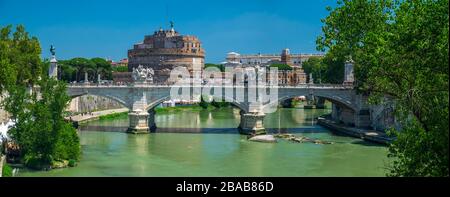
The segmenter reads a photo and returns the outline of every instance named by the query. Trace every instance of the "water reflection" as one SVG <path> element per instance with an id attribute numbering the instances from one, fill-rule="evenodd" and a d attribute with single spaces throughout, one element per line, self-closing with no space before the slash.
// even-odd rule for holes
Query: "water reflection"
<path id="1" fill-rule="evenodd" d="M 316 125 L 314 118 L 330 110 L 321 110 L 281 109 L 272 114 L 268 114 L 265 119 L 265 125 L 271 133 L 283 131 L 318 139 L 335 142 L 331 145 L 321 145 L 309 143 L 293 143 L 282 140 L 275 144 L 267 143 L 260 143 L 247 141 L 245 136 L 238 134 L 237 127 L 240 119 L 238 110 L 231 108 L 226 108 L 221 110 L 187 111 L 176 112 L 169 114 L 156 114 L 156 123 L 158 128 L 155 133 L 143 135 L 134 135 L 121 132 L 117 128 L 122 128 L 127 125 L 129 119 L 125 118 L 114 120 L 102 120 L 91 122 L 81 128 L 80 135 L 83 154 L 78 167 L 44 172 L 26 171 L 20 171 L 19 176 L 381 176 L 385 174 L 383 167 L 386 162 L 386 147 L 363 145 L 360 140 L 348 137 L 335 135 L 323 127 Z M 95 132 L 103 129 L 117 132 Z"/>
<path id="2" fill-rule="evenodd" d="M 240 122 L 240 118 L 239 109 L 231 107 L 212 110 L 188 111 L 190 110 L 171 113 L 157 113 L 155 117 L 155 122 L 157 126 L 156 132 L 197 133 L 234 133 Z M 331 109 L 308 109 L 282 108 L 273 113 L 267 114 L 264 120 L 265 127 L 271 132 L 321 132 L 328 131 L 316 124 L 316 118 L 321 115 L 330 113 Z M 88 123 L 90 124 L 80 125 L 79 129 L 87 131 L 105 131 L 109 132 L 118 131 L 127 131 L 128 120 L 127 116 L 113 120 L 101 120 Z"/>

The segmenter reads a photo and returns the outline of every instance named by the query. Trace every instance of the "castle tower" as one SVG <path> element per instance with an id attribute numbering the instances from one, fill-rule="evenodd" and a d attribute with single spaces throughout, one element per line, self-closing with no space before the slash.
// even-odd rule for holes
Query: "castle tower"
<path id="1" fill-rule="evenodd" d="M 281 63 L 284 64 L 292 66 L 291 57 L 290 52 L 288 48 L 282 50 L 281 59 Z"/>
<path id="2" fill-rule="evenodd" d="M 148 35 L 144 36 L 144 40 L 134 45 L 132 49 L 128 50 L 128 70 L 129 72 L 141 65 L 145 68 L 152 68 L 155 73 L 154 83 L 170 84 L 174 81 L 169 80 L 171 70 L 179 66 L 186 67 L 188 71 L 192 72 L 194 64 L 199 63 L 203 69 L 205 53 L 200 40 L 196 36 L 184 35 L 179 34 L 174 28 L 173 22 L 171 22 L 170 29 L 160 29 L 155 31 L 153 35 Z"/>

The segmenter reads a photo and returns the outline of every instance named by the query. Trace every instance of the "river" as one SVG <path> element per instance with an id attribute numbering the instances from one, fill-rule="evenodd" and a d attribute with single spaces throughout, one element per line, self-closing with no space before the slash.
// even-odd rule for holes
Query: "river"
<path id="1" fill-rule="evenodd" d="M 136 135 L 124 133 L 129 120 L 125 117 L 109 120 L 92 121 L 80 128 L 79 134 L 82 147 L 82 157 L 77 167 L 44 171 L 19 170 L 17 176 L 384 176 L 386 172 L 385 168 L 388 161 L 386 147 L 366 142 L 359 139 L 337 135 L 316 124 L 314 118 L 323 114 L 330 113 L 330 109 L 280 109 L 276 112 L 265 116 L 265 126 L 272 132 L 282 131 L 317 139 L 331 141 L 335 144 L 324 145 L 308 143 L 297 143 L 280 140 L 276 143 L 261 143 L 247 141 L 245 136 L 239 134 L 237 129 L 239 122 L 239 110 L 230 107 L 211 111 L 205 110 L 198 111 L 190 110 L 179 111 L 168 113 L 157 113 L 155 120 L 158 127 L 155 133 L 140 135 Z"/>

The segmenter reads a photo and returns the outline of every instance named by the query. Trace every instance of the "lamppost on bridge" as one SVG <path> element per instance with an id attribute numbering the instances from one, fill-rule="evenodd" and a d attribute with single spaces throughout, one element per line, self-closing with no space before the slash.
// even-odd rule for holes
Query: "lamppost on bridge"
<path id="1" fill-rule="evenodd" d="M 321 84 L 321 75 L 322 67 L 322 63 L 320 63 L 319 66 L 319 84 Z"/>

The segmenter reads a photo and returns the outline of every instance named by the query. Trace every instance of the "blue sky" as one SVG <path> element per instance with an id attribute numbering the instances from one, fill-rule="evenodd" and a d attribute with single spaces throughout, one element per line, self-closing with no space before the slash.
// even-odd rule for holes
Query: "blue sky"
<path id="1" fill-rule="evenodd" d="M 206 62 L 218 63 L 224 60 L 227 52 L 234 51 L 242 54 L 253 53 L 280 53 L 283 48 L 290 48 L 292 53 L 315 53 L 315 38 L 320 34 L 322 24 L 320 20 L 327 16 L 326 6 L 336 6 L 336 0 L 197 0 L 184 1 L 180 0 L 160 1 L 128 0 L 117 1 L 95 0 L 60 1 L 44 0 L 37 1 L 31 0 L 0 0 L 0 26 L 23 24 L 30 34 L 39 38 L 43 52 L 43 58 L 48 57 L 50 44 L 55 44 L 58 59 L 66 59 L 76 57 L 100 57 L 118 60 L 127 56 L 127 51 L 136 43 L 142 41 L 145 35 L 151 34 L 160 27 L 168 28 L 170 20 L 175 22 L 175 29 L 182 34 L 195 35 L 201 40 L 206 51 Z"/>

